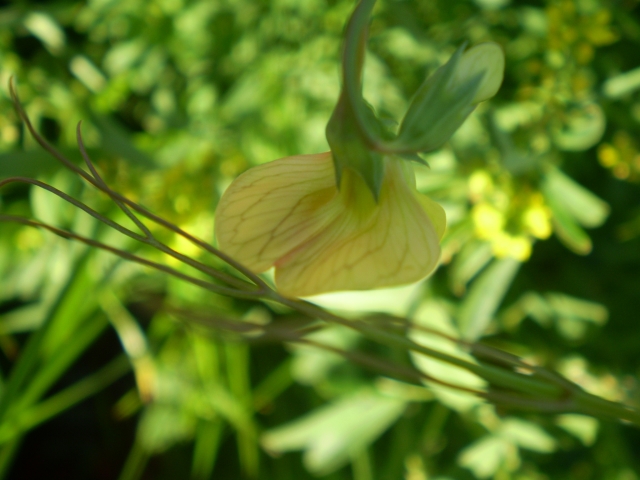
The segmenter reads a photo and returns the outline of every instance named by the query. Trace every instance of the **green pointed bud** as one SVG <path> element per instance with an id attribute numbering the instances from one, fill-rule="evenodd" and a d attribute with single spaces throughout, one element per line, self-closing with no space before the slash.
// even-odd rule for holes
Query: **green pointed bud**
<path id="1" fill-rule="evenodd" d="M 487 42 L 473 47 L 463 54 L 456 67 L 452 80 L 452 85 L 462 85 L 467 81 L 479 75 L 481 76 L 481 81 L 472 100 L 474 104 L 484 101 L 494 96 L 497 92 L 503 80 L 505 60 L 502 48 L 497 44 L 493 42 Z"/>
<path id="2" fill-rule="evenodd" d="M 496 93 L 502 81 L 504 69 L 504 56 L 500 47 L 494 43 L 485 43 L 472 48 L 463 54 L 464 46 L 458 49 L 447 63 L 438 69 L 417 91 L 401 124 L 398 136 L 391 144 L 396 151 L 415 152 L 420 151 L 426 152 L 438 149 L 452 136 L 479 102 L 488 99 Z"/>

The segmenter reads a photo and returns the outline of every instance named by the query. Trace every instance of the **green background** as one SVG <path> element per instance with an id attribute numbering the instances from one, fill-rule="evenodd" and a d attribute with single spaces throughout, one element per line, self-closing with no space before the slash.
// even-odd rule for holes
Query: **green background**
<path id="1" fill-rule="evenodd" d="M 236 338 L 214 321 L 216 316 L 264 323 L 298 319 L 293 313 L 274 306 L 219 296 L 30 227 L 0 223 L 0 478 L 130 479 L 225 478 L 434 479 L 639 479 L 640 435 L 635 427 L 573 415 L 518 414 L 445 392 L 395 382 L 320 349 Z M 449 215 L 441 268 L 427 281 L 415 287 L 369 297 L 346 295 L 332 301 L 351 311 L 382 310 L 487 343 L 556 370 L 594 394 L 636 405 L 639 399 L 640 179 L 640 17 L 637 1 L 381 0 L 373 12 L 365 71 L 365 96 L 380 116 L 399 122 L 418 85 L 463 43 L 499 42 L 506 54 L 505 80 L 496 97 L 480 106 L 442 150 L 425 156 L 431 168 L 416 166 L 418 188 L 443 205 Z M 215 206 L 225 187 L 245 168 L 288 155 L 326 151 L 324 128 L 339 94 L 341 32 L 354 6 L 354 1 L 262 0 L 100 0 L 92 1 L 12 2 L 0 7 L 0 178 L 23 175 L 45 181 L 126 224 L 118 209 L 43 152 L 22 128 L 8 95 L 10 77 L 37 130 L 75 162 L 80 162 L 74 129 L 80 119 L 87 149 L 109 186 L 211 243 Z M 11 183 L 0 192 L 0 213 L 36 218 L 182 269 L 169 259 L 116 234 L 43 190 Z M 415 366 L 435 374 L 442 366 L 422 364 L 410 354 L 367 342 L 349 331 L 329 326 L 316 334 L 325 343 L 372 354 L 390 363 Z M 166 232 L 160 238 L 188 255 L 203 254 Z"/>

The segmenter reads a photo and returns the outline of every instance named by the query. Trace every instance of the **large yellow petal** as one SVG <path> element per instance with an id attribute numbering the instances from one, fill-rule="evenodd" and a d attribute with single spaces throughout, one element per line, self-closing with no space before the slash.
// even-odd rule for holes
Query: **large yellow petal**
<path id="1" fill-rule="evenodd" d="M 445 213 L 438 204 L 416 192 L 412 170 L 405 161 L 393 159 L 385 160 L 385 177 L 377 204 L 364 182 L 355 172 L 345 170 L 340 191 L 336 190 L 333 163 L 330 153 L 284 158 L 250 169 L 235 180 L 223 195 L 216 214 L 216 235 L 220 249 L 258 273 L 276 265 L 276 285 L 283 294 L 291 296 L 306 296 L 338 290 L 362 290 L 411 283 L 429 275 L 436 266 L 440 255 L 439 240 L 445 228 Z"/>
<path id="2" fill-rule="evenodd" d="M 282 158 L 247 170 L 232 183 L 222 196 L 216 212 L 215 232 L 220 249 L 257 273 L 267 270 L 280 258 L 313 236 L 318 234 L 331 219 L 327 217 L 327 212 L 322 209 L 336 194 L 334 170 L 330 153 Z"/>
<path id="3" fill-rule="evenodd" d="M 439 240 L 441 240 L 444 235 L 446 227 L 446 215 L 444 209 L 436 202 L 432 200 L 426 195 L 417 193 L 417 198 L 421 205 L 433 224 Z"/>
<path id="4" fill-rule="evenodd" d="M 330 291 L 371 289 L 410 283 L 425 277 L 436 268 L 440 255 L 439 238 L 444 226 L 444 213 L 440 206 L 428 200 L 426 210 L 403 169 L 403 160 L 388 159 L 379 202 L 368 205 L 361 203 L 355 207 L 343 197 L 348 194 L 343 183 L 340 194 L 327 204 L 324 210 L 331 211 L 332 222 L 276 263 L 276 284 L 282 293 L 292 296 L 307 296 Z M 360 197 L 369 193 L 363 181 L 354 174 L 352 182 L 362 182 L 358 189 Z M 429 216 L 435 212 L 437 229 Z"/>

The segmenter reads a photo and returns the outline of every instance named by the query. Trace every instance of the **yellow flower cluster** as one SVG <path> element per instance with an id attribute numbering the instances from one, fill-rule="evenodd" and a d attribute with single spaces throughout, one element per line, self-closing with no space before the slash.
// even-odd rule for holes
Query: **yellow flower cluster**
<path id="1" fill-rule="evenodd" d="M 598 158 L 601 165 L 611 170 L 614 176 L 618 179 L 636 181 L 640 180 L 640 154 L 634 141 L 628 133 L 624 131 L 618 131 L 614 136 L 611 143 L 603 143 L 598 146 Z"/>
<path id="2" fill-rule="evenodd" d="M 583 151 L 597 144 L 605 131 L 606 117 L 600 106 L 595 100 L 598 96 L 595 73 L 589 66 L 593 59 L 597 48 L 616 42 L 619 36 L 611 25 L 611 14 L 609 10 L 599 8 L 587 2 L 577 2 L 570 0 L 550 1 L 543 15 L 528 22 L 538 26 L 529 28 L 516 45 L 516 49 L 523 60 L 520 69 L 522 79 L 517 88 L 516 98 L 522 107 L 526 106 L 531 119 L 518 122 L 519 126 L 528 128 L 531 136 L 530 147 L 537 153 L 547 152 L 552 146 L 564 151 Z M 533 50 L 523 46 L 543 42 L 544 48 Z"/>
<path id="3" fill-rule="evenodd" d="M 551 52 L 568 53 L 582 65 L 590 63 L 594 56 L 594 47 L 605 46 L 617 41 L 618 36 L 611 26 L 611 11 L 606 9 L 589 9 L 578 5 L 574 0 L 561 0 L 550 3 L 546 10 L 546 14 L 549 24 L 548 37 L 548 46 Z"/>
<path id="4" fill-rule="evenodd" d="M 471 216 L 476 237 L 490 242 L 494 255 L 499 258 L 511 257 L 524 262 L 530 257 L 532 245 L 535 239 L 547 239 L 552 232 L 550 211 L 544 202 L 543 196 L 538 191 L 527 191 L 517 192 L 512 195 L 513 188 L 510 177 L 506 177 L 497 183 L 486 170 L 478 170 L 470 176 L 468 184 L 470 198 L 474 204 L 471 211 Z M 510 203 L 509 198 L 514 198 Z"/>

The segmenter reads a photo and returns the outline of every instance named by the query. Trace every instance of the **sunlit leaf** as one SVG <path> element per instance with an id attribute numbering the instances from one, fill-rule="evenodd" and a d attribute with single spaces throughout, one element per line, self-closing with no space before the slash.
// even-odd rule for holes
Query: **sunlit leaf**
<path id="1" fill-rule="evenodd" d="M 603 92 L 607 97 L 615 99 L 628 95 L 636 90 L 640 87 L 640 68 L 636 68 L 617 75 L 608 79 L 603 85 Z"/>
<path id="2" fill-rule="evenodd" d="M 576 182 L 571 178 L 558 169 L 553 168 L 547 171 L 543 185 L 543 190 L 547 198 L 552 200 L 554 203 L 563 208 L 582 225 L 589 228 L 598 227 L 604 223 L 609 213 L 610 209 L 609 205 L 590 191 Z"/>
<path id="3" fill-rule="evenodd" d="M 556 422 L 559 426 L 580 440 L 585 446 L 589 446 L 593 444 L 598 434 L 599 424 L 598 420 L 587 416 L 574 414 L 564 414 L 557 417 Z"/>
<path id="4" fill-rule="evenodd" d="M 295 421 L 264 433 L 262 437 L 262 444 L 266 449 L 276 452 L 283 452 L 293 450 L 306 450 L 303 459 L 306 467 L 314 474 L 319 475 L 330 473 L 348 462 L 352 456 L 364 449 L 389 427 L 405 409 L 405 401 L 381 395 L 374 390 L 364 390 L 319 409 Z"/>
<path id="5" fill-rule="evenodd" d="M 504 422 L 500 430 L 500 434 L 520 447 L 539 452 L 548 453 L 555 451 L 557 443 L 553 436 L 546 432 L 539 426 L 533 423 L 519 419 L 511 418 Z"/>
<path id="6" fill-rule="evenodd" d="M 409 334 L 410 338 L 418 344 L 475 364 L 475 360 L 458 344 L 454 341 L 437 335 L 429 331 L 422 330 L 418 327 L 427 327 L 455 339 L 460 337 L 459 333 L 455 327 L 451 318 L 442 304 L 427 301 L 420 306 L 413 317 L 418 328 L 412 329 Z M 486 382 L 477 376 L 464 369 L 412 351 L 411 356 L 414 363 L 419 369 L 431 377 L 457 386 L 482 391 L 486 388 Z M 425 382 L 441 402 L 454 410 L 467 411 L 481 403 L 481 399 L 466 392 L 462 392 L 433 381 L 426 380 Z"/>
<path id="7" fill-rule="evenodd" d="M 463 301 L 458 316 L 458 323 L 463 339 L 474 341 L 479 338 L 487 331 L 504 296 L 511 285 L 512 281 L 520 266 L 520 262 L 512 258 L 496 259 L 475 279 Z"/>
<path id="8" fill-rule="evenodd" d="M 578 223 L 562 204 L 557 201 L 557 197 L 553 194 L 547 194 L 546 199 L 553 215 L 552 219 L 554 231 L 560 240 L 570 249 L 579 254 L 586 255 L 592 250 L 592 243 L 590 238 L 586 232 L 582 229 Z"/>
<path id="9" fill-rule="evenodd" d="M 606 118 L 600 106 L 592 103 L 573 109 L 567 108 L 564 113 L 563 118 L 554 120 L 551 125 L 551 136 L 556 144 L 561 150 L 572 151 L 578 151 L 585 150 L 595 145 L 601 138 L 605 130 L 606 124 Z"/>
<path id="10" fill-rule="evenodd" d="M 475 476 L 482 479 L 490 477 L 495 474 L 505 461 L 508 456 L 514 448 L 504 439 L 498 436 L 489 435 L 472 444 L 463 450 L 458 458 L 458 464 L 471 470 Z"/>
<path id="11" fill-rule="evenodd" d="M 168 448 L 177 442 L 185 440 L 193 435 L 195 427 L 195 418 L 176 406 L 159 404 L 157 403 L 147 407 L 144 412 L 140 421 L 138 429 L 138 438 L 146 450 L 152 453 L 159 453 Z"/>
<path id="12" fill-rule="evenodd" d="M 456 293 L 460 294 L 465 291 L 467 283 L 471 280 L 489 263 L 492 258 L 492 251 L 490 243 L 482 241 L 468 242 L 458 255 L 457 254 L 451 268 L 451 282 L 452 288 Z"/>

